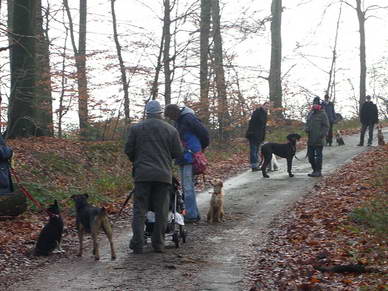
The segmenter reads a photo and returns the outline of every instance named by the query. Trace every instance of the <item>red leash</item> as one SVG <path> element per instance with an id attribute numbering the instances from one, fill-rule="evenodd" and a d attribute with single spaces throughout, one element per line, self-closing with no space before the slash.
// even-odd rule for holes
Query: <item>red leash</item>
<path id="1" fill-rule="evenodd" d="M 50 216 L 54 216 L 56 215 L 50 212 L 42 206 L 40 202 L 34 198 L 31 194 L 21 183 L 19 176 L 18 176 L 15 171 L 11 166 L 10 168 L 12 174 L 15 178 L 18 184 L 18 186 L 25 196 L 30 199 L 35 206 L 39 209 L 40 209 L 44 211 Z"/>

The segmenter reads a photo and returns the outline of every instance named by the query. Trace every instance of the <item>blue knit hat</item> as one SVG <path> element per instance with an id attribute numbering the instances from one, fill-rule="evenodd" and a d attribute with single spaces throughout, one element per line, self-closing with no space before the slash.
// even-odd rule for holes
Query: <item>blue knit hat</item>
<path id="1" fill-rule="evenodd" d="M 159 102 L 155 100 L 150 100 L 145 106 L 146 115 L 147 114 L 158 114 L 162 113 L 162 109 L 160 104 Z"/>

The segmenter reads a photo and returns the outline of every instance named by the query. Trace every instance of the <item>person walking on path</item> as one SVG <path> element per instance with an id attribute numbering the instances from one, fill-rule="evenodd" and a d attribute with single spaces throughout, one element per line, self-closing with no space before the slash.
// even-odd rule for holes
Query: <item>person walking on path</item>
<path id="1" fill-rule="evenodd" d="M 362 146 L 364 145 L 364 141 L 365 133 L 368 127 L 369 131 L 368 146 L 372 146 L 374 125 L 379 122 L 378 121 L 378 112 L 376 104 L 374 104 L 371 100 L 371 96 L 367 94 L 365 101 L 361 107 L 360 114 L 360 120 L 362 125 L 360 135 L 360 141 L 358 145 L 358 146 Z"/>
<path id="2" fill-rule="evenodd" d="M 198 210 L 194 184 L 193 167 L 193 154 L 205 150 L 209 143 L 209 136 L 208 131 L 199 119 L 195 115 L 194 111 L 188 107 L 181 108 L 175 104 L 168 104 L 165 109 L 165 116 L 174 121 L 184 147 L 183 159 L 177 161 L 180 166 L 181 183 L 183 188 L 185 207 L 186 208 L 185 223 L 192 223 L 200 221 L 200 214 Z"/>
<path id="3" fill-rule="evenodd" d="M 307 155 L 313 171 L 312 173 L 308 174 L 308 176 L 313 177 L 321 177 L 322 166 L 323 158 L 323 148 L 325 143 L 325 139 L 329 129 L 329 121 L 325 111 L 322 106 L 319 97 L 315 97 L 313 101 L 312 109 L 308 115 L 306 124 L 305 129 L 308 135 L 307 147 Z"/>
<path id="4" fill-rule="evenodd" d="M 260 163 L 258 154 L 261 146 L 265 139 L 267 119 L 268 113 L 267 113 L 270 106 L 270 102 L 266 102 L 262 105 L 259 105 L 254 111 L 249 121 L 248 128 L 245 136 L 248 139 L 250 152 L 249 157 L 251 168 L 253 172 L 261 170 L 259 168 Z"/>
<path id="5" fill-rule="evenodd" d="M 327 94 L 325 94 L 324 99 L 324 103 L 323 101 L 322 105 L 324 108 L 329 121 L 329 130 L 327 135 L 326 140 L 328 146 L 332 146 L 333 136 L 333 125 L 336 119 L 336 115 L 334 107 L 334 103 L 329 100 L 329 95 Z"/>
<path id="6" fill-rule="evenodd" d="M 136 254 L 143 253 L 144 239 L 144 232 L 145 214 L 151 207 L 155 213 L 155 223 L 151 238 L 154 251 L 159 252 L 164 252 L 164 236 L 168 220 L 169 198 L 172 180 L 172 159 L 180 159 L 183 153 L 183 149 L 176 129 L 161 118 L 162 110 L 158 101 L 152 100 L 145 105 L 146 119 L 130 127 L 127 142 L 125 146 L 125 152 L 133 165 L 133 176 L 135 184 L 132 227 L 133 231 L 133 236 L 130 242 L 130 248 Z"/>

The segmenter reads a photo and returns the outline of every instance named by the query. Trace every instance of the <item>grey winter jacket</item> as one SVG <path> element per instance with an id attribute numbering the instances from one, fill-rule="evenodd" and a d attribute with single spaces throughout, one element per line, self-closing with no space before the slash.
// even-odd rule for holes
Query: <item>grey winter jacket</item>
<path id="1" fill-rule="evenodd" d="M 178 159 L 182 157 L 183 151 L 178 132 L 175 128 L 166 122 L 158 118 L 149 118 L 130 127 L 127 142 L 125 146 L 125 152 L 130 160 L 133 164 L 133 175 L 135 182 L 159 182 L 172 184 L 172 159 Z"/>
<path id="2" fill-rule="evenodd" d="M 305 127 L 305 131 L 308 133 L 308 146 L 325 146 L 325 138 L 328 133 L 329 127 L 329 121 L 327 116 L 324 110 L 314 110 L 309 113 Z"/>

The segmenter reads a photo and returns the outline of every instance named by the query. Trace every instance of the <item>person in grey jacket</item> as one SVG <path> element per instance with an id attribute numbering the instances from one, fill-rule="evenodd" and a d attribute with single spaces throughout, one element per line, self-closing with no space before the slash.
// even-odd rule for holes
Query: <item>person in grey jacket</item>
<path id="1" fill-rule="evenodd" d="M 325 139 L 328 133 L 329 127 L 329 121 L 324 109 L 321 104 L 319 97 L 314 98 L 312 109 L 307 118 L 305 129 L 308 135 L 307 150 L 307 155 L 313 171 L 310 175 L 309 173 L 308 176 L 313 177 L 321 177 L 322 164 L 323 160 L 323 147 L 325 144 Z"/>
<path id="2" fill-rule="evenodd" d="M 144 229 L 145 215 L 151 206 L 155 214 L 155 223 L 151 239 L 153 248 L 155 252 L 164 252 L 164 235 L 167 224 L 168 216 L 169 196 L 172 180 L 172 160 L 182 158 L 183 150 L 179 137 L 178 131 L 172 126 L 161 119 L 162 109 L 158 101 L 153 100 L 146 103 L 145 110 L 147 115 L 146 119 L 130 127 L 127 142 L 125 146 L 125 152 L 133 165 L 133 174 L 135 185 L 132 228 L 133 232 L 133 236 L 130 242 L 130 248 L 136 254 L 143 253 L 144 237 Z"/>
<path id="3" fill-rule="evenodd" d="M 334 107 L 334 103 L 329 100 L 330 99 L 328 94 L 325 94 L 323 103 L 322 104 L 323 107 L 325 111 L 329 121 L 329 130 L 326 139 L 327 145 L 330 146 L 332 145 L 333 135 L 333 126 L 336 119 L 336 115 Z"/>

